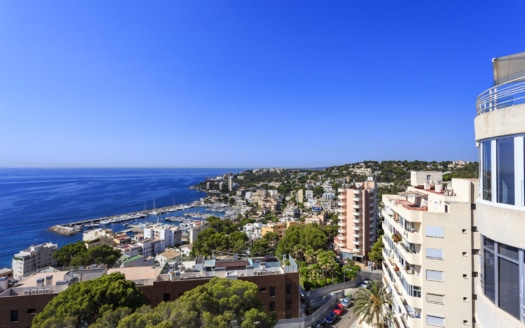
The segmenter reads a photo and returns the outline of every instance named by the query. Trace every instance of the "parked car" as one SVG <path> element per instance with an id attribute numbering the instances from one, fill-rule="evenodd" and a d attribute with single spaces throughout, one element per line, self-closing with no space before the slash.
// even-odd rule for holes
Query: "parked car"
<path id="1" fill-rule="evenodd" d="M 341 304 L 346 308 L 348 308 L 351 304 L 351 298 L 350 298 L 348 296 L 344 297 L 341 301 Z"/>
<path id="2" fill-rule="evenodd" d="M 335 313 L 339 316 L 341 316 L 343 313 L 345 309 L 343 305 L 341 303 L 337 303 L 333 311 Z"/>
<path id="3" fill-rule="evenodd" d="M 361 283 L 360 287 L 363 288 L 369 288 L 370 280 L 368 279 L 363 279 L 363 281 Z"/>
<path id="4" fill-rule="evenodd" d="M 335 322 L 338 316 L 333 310 L 332 312 L 331 312 L 326 316 L 325 321 L 326 323 L 331 324 Z"/>
<path id="5" fill-rule="evenodd" d="M 312 325 L 312 328 L 321 328 L 325 327 L 325 321 L 321 319 L 321 320 L 318 321 Z"/>

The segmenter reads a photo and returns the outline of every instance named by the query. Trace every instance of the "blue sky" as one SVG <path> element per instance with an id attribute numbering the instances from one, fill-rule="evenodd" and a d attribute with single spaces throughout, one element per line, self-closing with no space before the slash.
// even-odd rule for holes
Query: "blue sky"
<path id="1" fill-rule="evenodd" d="M 0 167 L 312 167 L 333 166 L 365 160 L 477 160 L 473 127 L 476 97 L 492 85 L 491 58 L 524 51 L 523 17 L 525 6 L 523 1 L 381 1 L 97 1 L 35 1 L 3 0 L 0 6 Z"/>

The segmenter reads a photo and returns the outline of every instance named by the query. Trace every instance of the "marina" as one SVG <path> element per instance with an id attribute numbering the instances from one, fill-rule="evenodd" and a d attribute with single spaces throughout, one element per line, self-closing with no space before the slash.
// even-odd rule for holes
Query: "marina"
<path id="1" fill-rule="evenodd" d="M 194 218 L 201 219 L 205 219 L 220 212 L 222 217 L 231 217 L 238 212 L 233 210 L 228 206 L 224 204 L 204 204 L 200 201 L 195 201 L 188 204 L 183 204 L 129 213 L 84 220 L 63 224 L 51 226 L 48 230 L 61 235 L 68 236 L 77 234 L 89 229 L 114 224 L 121 224 L 125 226 L 132 226 L 131 221 L 149 218 L 156 218 L 158 222 L 162 219 L 164 221 L 184 223 Z M 188 210 L 197 208 L 201 207 L 205 209 L 204 211 L 199 211 L 185 212 Z M 165 216 L 164 214 L 178 213 L 179 211 L 180 215 L 175 215 Z"/>

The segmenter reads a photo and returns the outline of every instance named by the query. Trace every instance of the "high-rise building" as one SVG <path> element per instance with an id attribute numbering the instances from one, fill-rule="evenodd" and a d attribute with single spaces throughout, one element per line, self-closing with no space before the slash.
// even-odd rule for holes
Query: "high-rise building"
<path id="1" fill-rule="evenodd" d="M 372 245 L 376 241 L 377 235 L 377 230 L 378 216 L 377 185 L 373 178 L 369 178 L 364 183 L 357 183 L 347 187 L 339 189 L 338 202 L 339 221 L 338 232 L 335 242 L 335 244 L 343 259 L 349 259 L 364 263 Z"/>
<path id="2" fill-rule="evenodd" d="M 39 269 L 50 266 L 55 265 L 56 261 L 53 259 L 53 255 L 57 250 L 57 244 L 49 243 L 34 245 L 27 249 L 15 254 L 12 260 L 13 277 L 18 279 Z"/>
<path id="3" fill-rule="evenodd" d="M 474 204 L 477 193 L 477 179 L 453 179 L 443 188 L 441 171 L 411 171 L 411 186 L 397 195 L 383 195 L 383 244 L 383 280 L 392 294 L 395 326 L 406 328 L 428 327 L 432 326 L 445 327 L 456 327 L 473 326 L 474 316 L 473 281 L 476 274 L 473 270 L 474 260 L 473 246 L 479 248 L 474 241 L 479 241 L 479 236 L 472 229 L 475 208 Z"/>
<path id="4" fill-rule="evenodd" d="M 525 239 L 522 235 L 525 231 L 525 98 L 525 52 L 493 59 L 494 86 L 483 92 L 476 100 L 477 114 L 475 120 L 475 137 L 480 156 L 480 192 L 476 201 L 477 211 L 477 228 L 481 236 L 481 249 L 479 255 L 479 279 L 476 279 L 476 321 L 478 327 L 525 327 Z"/>

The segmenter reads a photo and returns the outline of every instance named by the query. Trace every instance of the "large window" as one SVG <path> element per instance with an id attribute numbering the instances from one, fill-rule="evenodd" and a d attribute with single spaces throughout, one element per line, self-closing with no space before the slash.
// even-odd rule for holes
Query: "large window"
<path id="1" fill-rule="evenodd" d="M 481 170 L 482 168 L 482 186 L 483 190 L 482 192 L 482 196 L 484 200 L 492 200 L 491 185 L 491 141 L 483 141 L 482 144 L 482 165 Z"/>
<path id="2" fill-rule="evenodd" d="M 508 245 L 495 242 L 488 238 L 484 237 L 483 244 L 484 250 L 483 254 L 484 276 L 484 294 L 500 308 L 520 320 L 520 307 L 524 304 L 520 304 L 520 265 L 525 267 L 525 263 L 519 263 L 520 252 L 524 251 Z"/>
<path id="3" fill-rule="evenodd" d="M 514 192 L 515 188 L 514 177 L 514 138 L 503 138 L 497 140 L 497 191 L 497 199 L 498 203 L 515 205 Z"/>

